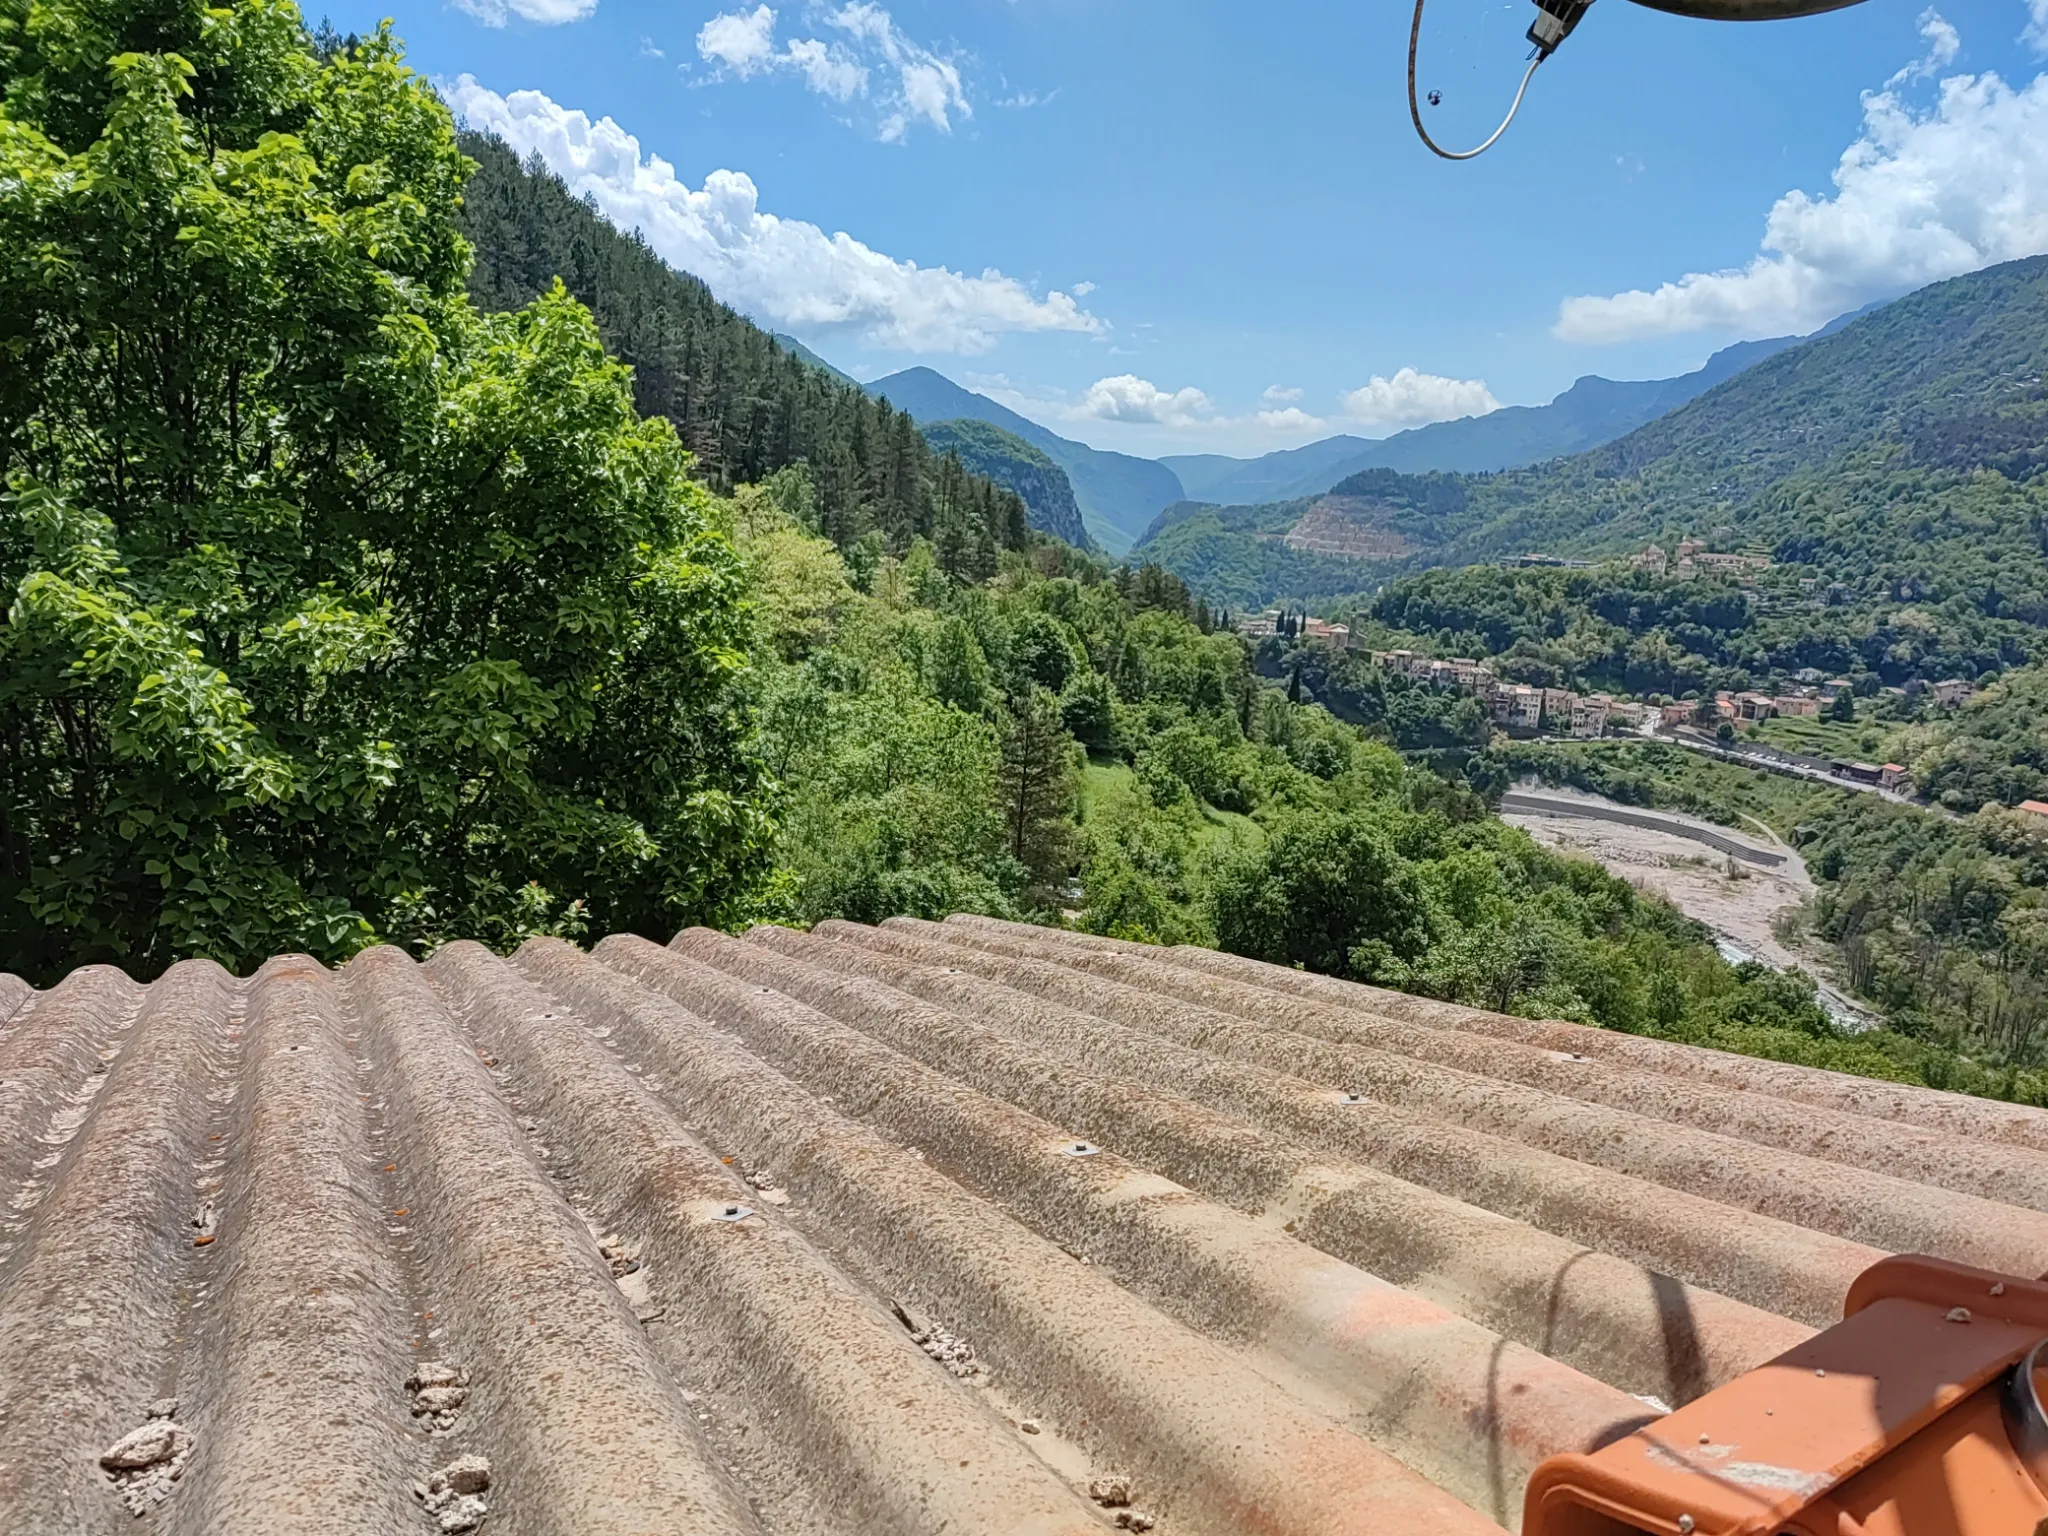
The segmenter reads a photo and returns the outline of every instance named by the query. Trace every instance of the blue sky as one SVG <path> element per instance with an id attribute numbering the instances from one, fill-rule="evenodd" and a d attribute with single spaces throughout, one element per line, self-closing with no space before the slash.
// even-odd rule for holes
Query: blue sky
<path id="1" fill-rule="evenodd" d="M 1602 0 L 1537 77 L 1521 117 L 1495 151 L 1465 166 L 1436 161 L 1412 138 L 1403 90 L 1408 7 L 1333 0 L 974 0 L 740 4 L 703 0 L 412 0 L 393 14 L 412 58 L 473 122 L 496 126 L 737 306 L 866 379 L 921 362 L 1095 445 L 1143 453 L 1265 451 L 1345 430 L 1372 437 L 1429 419 L 1547 399 L 1584 372 L 1636 378 L 1684 371 L 1733 338 L 1807 330 L 1862 302 L 1993 261 L 2048 250 L 2048 0 L 1955 0 L 1932 10 L 1881 0 L 1803 22 L 1713 26 Z M 1491 129 L 1522 67 L 1529 0 L 1430 0 L 1421 83 L 1445 94 L 1429 121 L 1442 140 L 1474 142 Z M 388 3 L 328 13 L 343 29 L 371 25 Z"/>

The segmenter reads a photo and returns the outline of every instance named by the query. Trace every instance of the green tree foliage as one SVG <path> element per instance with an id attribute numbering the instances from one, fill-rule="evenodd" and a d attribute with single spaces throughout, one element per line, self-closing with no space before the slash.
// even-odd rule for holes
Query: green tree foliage
<path id="1" fill-rule="evenodd" d="M 1480 566 L 1432 571 L 1391 582 L 1358 612 L 1358 623 L 1376 643 L 1416 646 L 1435 654 L 1487 658 L 1503 678 L 1533 685 L 1607 689 L 1639 696 L 1788 687 L 1803 670 L 1893 684 L 1994 672 L 2022 663 L 2041 642 L 2034 628 L 1957 608 L 1852 598 L 1800 586 L 1818 579 L 1804 569 L 1767 570 L 1750 591 L 1724 578 L 1674 579 L 1613 565 L 1586 570 Z"/>
<path id="2" fill-rule="evenodd" d="M 970 910 L 1075 922 L 1090 931 L 1146 941 L 1205 943 L 1475 1005 L 1648 1032 L 1913 1077 L 1911 1066 L 1843 1042 L 1800 979 L 1724 963 L 1701 928 L 1588 863 L 1558 858 L 1499 821 L 1472 787 L 1417 767 L 1317 703 L 1289 703 L 1280 676 L 1260 681 L 1239 638 L 1201 630 L 1199 602 L 1163 571 L 1106 570 L 1073 554 L 1011 555 L 991 582 L 947 578 L 918 546 L 877 566 L 868 592 L 815 575 L 844 558 L 775 510 L 787 495 L 738 497 L 736 518 L 752 578 L 769 593 L 813 592 L 803 604 L 782 595 L 761 611 L 762 751 L 789 793 L 779 849 L 781 908 L 794 921 Z M 1070 722 L 1079 717 L 1105 726 L 1077 802 Z M 790 647 L 791 612 L 830 614 L 824 638 Z M 1497 785 L 1506 775 L 1465 747 L 1459 779 Z M 1348 698 L 1343 668 L 1315 673 L 1317 691 Z M 1303 675 L 1331 652 L 1305 647 Z M 1398 704 L 1372 725 L 1384 738 Z"/>
<path id="3" fill-rule="evenodd" d="M 1072 738 L 1067 734 L 1055 696 L 1035 683 L 1011 700 L 1002 725 L 1002 747 L 997 782 L 1007 851 L 1040 889 L 1048 886 L 1071 869 L 1069 848 L 1076 796 Z"/>
<path id="4" fill-rule="evenodd" d="M 1417 870 L 1398 854 L 1381 828 L 1363 816 L 1296 814 L 1279 820 L 1261 846 L 1246 850 L 1220 874 L 1214 897 L 1218 943 L 1228 951 L 1335 975 L 1376 974 L 1389 962 L 1413 959 L 1429 946 L 1428 902 Z"/>
<path id="5" fill-rule="evenodd" d="M 1260 676 L 1287 679 L 1290 695 L 1297 683 L 1337 718 L 1375 732 L 1406 752 L 1444 754 L 1458 760 L 1487 745 L 1491 732 L 1483 708 L 1471 696 L 1418 684 L 1373 665 L 1368 655 L 1355 651 L 1338 651 L 1318 642 L 1295 646 L 1275 637 L 1261 641 L 1254 661 Z"/>
<path id="6" fill-rule="evenodd" d="M 872 530 L 899 554 L 915 537 L 928 539 L 946 572 L 980 580 L 994 573 L 999 550 L 1022 548 L 1029 540 L 1026 507 L 1018 495 L 932 451 L 910 417 L 792 354 L 762 330 L 716 300 L 703 282 L 669 268 L 637 234 L 622 234 L 579 199 L 536 156 L 524 165 L 495 137 L 465 132 L 460 147 L 477 163 L 458 217 L 478 255 L 469 288 L 479 308 L 516 309 L 560 279 L 593 312 L 606 347 L 633 368 L 633 389 L 642 413 L 667 417 L 696 458 L 696 473 L 721 491 L 800 463 L 807 465 L 814 492 L 806 522 L 844 548 Z"/>
<path id="7" fill-rule="evenodd" d="M 516 312 L 482 316 L 463 297 L 470 253 L 454 222 L 466 170 L 446 111 L 383 33 L 320 63 L 289 3 L 143 8 L 53 0 L 0 18 L 0 516 L 0 579 L 11 605 L 0 633 L 0 964 L 43 979 L 100 959 L 149 975 L 180 955 L 211 955 L 237 967 L 292 948 L 335 960 L 378 938 L 425 944 L 455 932 L 507 942 L 542 927 L 654 931 L 735 915 L 761 872 L 768 831 L 756 768 L 744 751 L 740 570 L 667 422 L 644 422 L 585 310 L 555 288 Z"/>
<path id="8" fill-rule="evenodd" d="M 2016 671 L 1967 702 L 1952 717 L 1931 727 L 1931 745 L 1913 759 L 1914 779 L 1923 794 L 1954 810 L 1973 811 L 1988 803 L 2011 805 L 2048 794 L 2048 669 L 2030 668 Z"/>
<path id="9" fill-rule="evenodd" d="M 930 696 L 910 668 L 889 664 L 864 679 L 860 687 L 837 686 L 835 658 L 828 656 L 774 676 L 762 703 L 763 730 L 772 759 L 790 790 L 779 847 L 785 883 L 798 913 L 874 922 L 899 913 L 938 918 L 964 909 L 1016 916 L 1021 882 L 1007 855 L 1006 826 L 991 788 L 1001 763 L 1001 740 L 992 722 Z"/>

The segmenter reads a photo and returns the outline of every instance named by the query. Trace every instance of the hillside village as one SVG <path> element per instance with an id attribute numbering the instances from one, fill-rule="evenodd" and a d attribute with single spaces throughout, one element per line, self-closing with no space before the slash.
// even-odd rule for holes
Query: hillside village
<path id="1" fill-rule="evenodd" d="M 1711 689 L 1682 698 L 1543 686 L 1502 677 L 1490 662 L 1468 656 L 1441 657 L 1407 646 L 1361 651 L 1381 673 L 1421 687 L 1473 697 L 1480 702 L 1491 725 L 1511 738 L 1547 736 L 1590 741 L 1610 735 L 1655 736 L 1679 731 L 1700 740 L 1709 732 L 1728 740 L 1735 729 L 1773 719 L 1817 719 L 1857 688 L 1852 679 L 1804 666 L 1777 690 Z M 1675 581 L 1720 580 L 1755 596 L 1760 573 L 1772 567 L 1770 556 L 1756 551 L 1713 551 L 1700 539 L 1684 539 L 1671 554 L 1655 543 L 1621 561 L 1593 562 L 1532 553 L 1497 562 L 1504 569 L 1563 567 L 1587 570 L 1616 566 Z M 1348 653 L 1359 649 L 1353 626 L 1298 610 L 1270 609 L 1231 620 L 1230 627 L 1254 644 L 1272 637 Z M 1879 688 L 1883 694 L 1946 711 L 1974 696 L 1978 685 L 1960 676 Z M 1907 784 L 1907 767 L 1836 759 L 1803 763 L 1857 783 L 1898 791 Z M 1820 578 L 1801 578 L 1802 594 L 1820 588 Z"/>

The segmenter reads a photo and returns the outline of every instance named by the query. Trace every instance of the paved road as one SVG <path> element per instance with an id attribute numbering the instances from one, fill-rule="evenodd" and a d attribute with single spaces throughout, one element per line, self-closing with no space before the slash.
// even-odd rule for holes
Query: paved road
<path id="1" fill-rule="evenodd" d="M 1707 828 L 1651 810 L 1623 809 L 1579 800 L 1510 789 L 1503 795 L 1500 806 L 1502 812 L 1573 817 L 1620 823 L 1665 832 L 1697 841 L 1735 858 L 1766 868 L 1783 867 L 1788 856 L 1783 852 L 1762 847 L 1731 834 Z"/>

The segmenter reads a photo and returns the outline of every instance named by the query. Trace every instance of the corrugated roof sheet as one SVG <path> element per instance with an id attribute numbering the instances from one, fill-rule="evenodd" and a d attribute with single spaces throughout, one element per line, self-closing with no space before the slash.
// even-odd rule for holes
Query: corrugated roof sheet
<path id="1" fill-rule="evenodd" d="M 286 956 L 245 981 L 187 962 L 146 988 L 94 967 L 43 993 L 0 981 L 0 1521 L 7 1532 L 846 1533 L 1462 1533 L 1514 1525 L 1527 1475 L 1546 1454 L 1594 1446 L 1792 1346 L 1835 1317 L 1849 1279 L 1886 1250 L 1911 1249 L 2031 1276 L 2048 1268 L 2048 1113 L 1562 1025 L 1476 1012 L 1229 957 L 959 918 L 599 943 L 534 942 L 507 960 L 459 943 L 424 964 L 378 949 L 336 971 Z"/>

